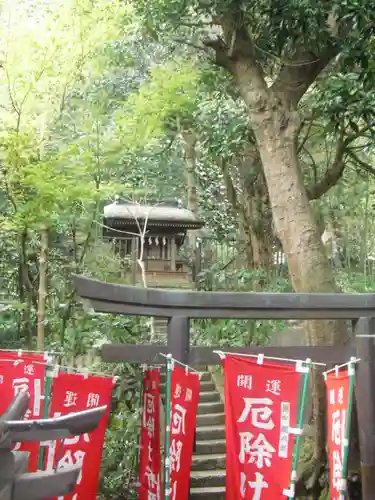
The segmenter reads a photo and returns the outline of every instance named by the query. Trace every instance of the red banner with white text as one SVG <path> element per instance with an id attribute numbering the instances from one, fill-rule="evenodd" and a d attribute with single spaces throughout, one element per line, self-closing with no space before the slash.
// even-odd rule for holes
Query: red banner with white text
<path id="1" fill-rule="evenodd" d="M 334 371 L 327 374 L 326 383 L 327 404 L 328 434 L 329 465 L 330 477 L 330 500 L 339 500 L 342 475 L 343 444 L 345 439 L 346 425 L 348 415 L 348 411 L 350 384 L 350 378 L 347 369 L 337 373 Z"/>
<path id="2" fill-rule="evenodd" d="M 295 425 L 300 374 L 296 370 L 296 365 L 290 365 L 265 362 L 259 365 L 255 359 L 232 355 L 227 355 L 223 362 L 225 382 L 226 445 L 227 449 L 226 480 L 226 500 L 255 499 L 260 500 L 273 500 L 285 498 L 283 492 L 290 484 L 294 440 L 288 430 Z"/>
<path id="3" fill-rule="evenodd" d="M 43 354 L 20 352 L 0 352 L 0 414 L 4 413 L 10 405 L 17 394 L 22 391 L 28 392 L 30 396 L 29 407 L 24 419 L 40 419 L 43 417 L 44 395 L 44 383 L 46 368 L 46 364 Z M 26 443 L 17 443 L 12 450 L 25 451 L 30 453 L 28 468 L 28 472 L 36 472 L 38 468 L 38 461 L 40 446 L 40 442 L 30 442 Z"/>
<path id="4" fill-rule="evenodd" d="M 77 464 L 82 464 L 82 470 L 76 486 L 72 493 L 57 500 L 96 500 L 104 438 L 111 404 L 111 397 L 114 386 L 114 379 L 98 376 L 87 376 L 75 374 L 60 373 L 53 381 L 50 416 L 55 417 L 77 412 L 101 406 L 107 406 L 107 411 L 96 430 L 90 433 L 65 439 L 61 441 L 44 442 L 47 446 L 46 461 L 46 470 L 51 470 Z"/>
<path id="5" fill-rule="evenodd" d="M 170 478 L 171 500 L 188 500 L 189 494 L 190 473 L 194 442 L 197 410 L 199 399 L 200 385 L 199 374 L 190 372 L 183 368 L 176 366 L 172 369 L 171 380 L 171 437 L 170 452 L 171 474 Z"/>
<path id="6" fill-rule="evenodd" d="M 139 500 L 159 500 L 162 498 L 161 489 L 161 465 L 160 442 L 160 370 L 156 369 L 150 369 L 145 371 L 143 381 L 141 416 L 140 445 L 139 461 L 138 480 L 139 484 L 138 493 Z"/>

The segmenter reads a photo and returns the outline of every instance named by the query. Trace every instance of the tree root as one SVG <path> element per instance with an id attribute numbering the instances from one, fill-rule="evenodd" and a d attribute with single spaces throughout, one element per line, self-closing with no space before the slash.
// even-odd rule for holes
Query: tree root
<path id="1" fill-rule="evenodd" d="M 328 500 L 329 496 L 329 483 L 328 472 L 326 466 L 327 464 L 325 460 L 312 458 L 306 464 L 296 483 L 295 496 L 297 498 L 313 500 Z M 361 483 L 359 474 L 350 474 L 348 478 L 348 490 L 346 496 L 345 495 L 346 500 L 359 500 L 362 498 L 361 487 Z"/>
<path id="2" fill-rule="evenodd" d="M 307 462 L 305 467 L 297 481 L 296 485 L 295 494 L 296 498 L 301 498 L 315 500 L 319 500 L 321 494 L 324 488 L 322 477 L 326 470 L 326 461 L 319 459 L 313 458 L 308 462 Z"/>

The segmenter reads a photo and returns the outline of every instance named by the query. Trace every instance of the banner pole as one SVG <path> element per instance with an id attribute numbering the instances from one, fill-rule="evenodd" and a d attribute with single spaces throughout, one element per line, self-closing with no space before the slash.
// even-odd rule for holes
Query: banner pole
<path id="1" fill-rule="evenodd" d="M 173 368 L 173 362 L 172 355 L 168 353 L 167 360 L 167 366 L 166 389 L 166 413 L 165 420 L 166 418 L 165 441 L 165 499 L 168 500 L 170 497 L 170 474 L 171 470 L 170 463 L 170 436 L 171 414 L 171 375 Z"/>
<path id="2" fill-rule="evenodd" d="M 311 359 L 306 359 L 305 365 L 307 365 L 299 370 L 304 372 L 303 381 L 303 387 L 299 412 L 298 427 L 296 430 L 296 439 L 293 452 L 293 459 L 291 475 L 290 486 L 288 490 L 284 490 L 284 494 L 289 498 L 295 498 L 295 486 L 297 478 L 297 469 L 303 429 L 304 416 L 306 400 L 311 363 Z"/>
<path id="3" fill-rule="evenodd" d="M 54 374 L 54 367 L 50 364 L 46 364 L 46 373 L 44 387 L 44 396 L 43 415 L 43 419 L 47 419 L 49 416 L 51 397 L 53 376 Z M 40 447 L 38 465 L 38 469 L 43 471 L 44 467 L 44 459 L 46 446 L 41 445 Z"/>
<path id="4" fill-rule="evenodd" d="M 141 433 L 143 414 L 143 404 L 142 406 L 143 399 L 143 395 L 144 375 L 147 367 L 143 367 L 143 374 L 141 378 L 140 385 L 140 395 L 139 399 L 138 410 L 140 418 L 140 424 L 138 430 L 138 435 L 137 437 L 138 445 L 136 448 L 135 465 L 137 473 L 137 484 L 139 484 L 140 483 L 139 478 L 139 460 L 141 441 Z"/>
<path id="5" fill-rule="evenodd" d="M 355 372 L 356 358 L 352 358 L 348 365 L 349 385 L 348 410 L 347 421 L 346 419 L 345 437 L 343 441 L 342 462 L 342 475 L 340 491 L 340 500 L 344 500 L 345 499 L 347 475 L 347 464 L 348 460 L 349 444 L 352 414 L 353 398 L 355 379 Z"/>

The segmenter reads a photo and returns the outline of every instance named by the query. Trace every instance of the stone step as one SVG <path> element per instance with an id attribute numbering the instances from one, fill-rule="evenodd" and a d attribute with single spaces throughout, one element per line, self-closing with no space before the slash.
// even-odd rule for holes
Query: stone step
<path id="1" fill-rule="evenodd" d="M 199 402 L 198 407 L 198 415 L 200 415 L 212 413 L 224 413 L 224 406 L 223 402 L 219 401 L 217 402 Z"/>
<path id="2" fill-rule="evenodd" d="M 196 431 L 196 437 L 197 441 L 211 440 L 220 439 L 225 439 L 225 426 L 223 425 L 215 425 L 213 426 L 202 426 L 197 428 Z"/>
<path id="3" fill-rule="evenodd" d="M 200 397 L 198 407 L 196 435 L 196 450 L 193 456 L 191 469 L 190 484 L 190 492 L 189 499 L 225 500 L 226 461 L 225 420 L 224 405 L 213 381 L 210 372 L 206 371 L 202 374 L 200 386 Z M 166 375 L 165 371 L 161 373 L 161 391 L 165 393 Z"/>
<path id="4" fill-rule="evenodd" d="M 225 414 L 223 413 L 209 413 L 207 414 L 198 414 L 197 417 L 197 421 L 196 425 L 197 427 L 210 425 L 221 425 L 225 423 Z"/>
<path id="5" fill-rule="evenodd" d="M 215 393 L 217 392 L 215 386 L 213 382 L 202 382 L 200 388 L 200 399 L 201 401 L 202 394 L 209 393 Z M 160 391 L 162 394 L 165 393 L 166 387 L 166 383 L 161 381 L 160 386 Z M 220 395 L 219 398 L 220 400 Z"/>
<path id="6" fill-rule="evenodd" d="M 211 391 L 203 392 L 200 393 L 200 397 L 199 401 L 200 403 L 215 402 L 221 402 L 220 396 L 219 392 L 215 391 Z"/>
<path id="7" fill-rule="evenodd" d="M 202 372 L 201 379 L 200 378 L 201 385 L 202 387 L 202 383 L 207 382 L 211 382 L 211 373 L 207 371 L 203 371 L 205 372 Z M 160 373 L 160 377 L 161 383 L 165 383 L 166 379 L 166 372 L 164 371 Z"/>
<path id="8" fill-rule="evenodd" d="M 214 402 L 220 402 L 220 394 L 216 391 L 215 386 L 212 382 L 205 382 L 202 384 L 201 382 L 201 387 L 199 401 L 205 403 Z M 164 382 L 160 382 L 160 393 L 163 394 L 165 393 L 165 389 L 166 383 Z"/>
<path id="9" fill-rule="evenodd" d="M 200 392 L 207 392 L 216 391 L 216 387 L 213 381 L 212 380 L 204 381 L 203 382 L 201 378 L 200 387 Z"/>
<path id="10" fill-rule="evenodd" d="M 195 488 L 191 488 L 190 491 L 189 500 L 201 499 L 208 500 L 225 500 L 225 487 L 219 487 L 209 487 Z"/>
<path id="11" fill-rule="evenodd" d="M 215 453 L 217 454 L 211 453 L 213 454 L 199 455 L 194 455 L 192 461 L 192 465 L 191 470 L 195 471 L 212 470 L 225 470 L 226 466 L 226 453 Z"/>
<path id="12" fill-rule="evenodd" d="M 210 454 L 225 453 L 226 449 L 226 441 L 224 438 L 220 439 L 204 439 L 200 438 L 202 439 L 197 439 L 196 444 L 196 452 L 195 450 L 196 455 L 203 455 Z"/>
<path id="13" fill-rule="evenodd" d="M 215 471 L 211 470 L 206 470 L 202 471 L 192 471 L 190 477 L 190 488 L 215 487 L 225 487 L 226 475 L 226 471 L 224 470 Z"/>

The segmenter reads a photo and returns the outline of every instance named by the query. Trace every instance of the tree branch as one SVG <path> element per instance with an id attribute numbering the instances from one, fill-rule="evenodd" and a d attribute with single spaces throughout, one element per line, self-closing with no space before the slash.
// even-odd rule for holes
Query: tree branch
<path id="1" fill-rule="evenodd" d="M 312 128 L 314 124 L 314 120 L 312 117 L 307 127 L 306 133 L 305 133 L 304 137 L 299 144 L 298 147 L 297 153 L 299 154 L 305 147 L 306 142 L 314 135 L 319 132 L 316 132 L 312 134 L 310 134 Z M 300 126 L 300 130 L 297 136 L 298 137 L 302 129 L 306 122 L 302 122 Z"/>
<path id="2" fill-rule="evenodd" d="M 314 171 L 314 184 L 318 183 L 317 182 L 317 177 L 318 167 L 316 162 L 311 152 L 304 146 L 303 149 L 303 151 L 307 154 L 310 159 L 312 167 Z"/>
<path id="3" fill-rule="evenodd" d="M 309 87 L 310 87 L 320 73 L 339 52 L 339 47 L 333 44 L 328 44 L 324 52 L 318 55 L 304 49 L 297 51 L 289 62 L 284 62 L 276 79 L 271 88 L 274 92 L 293 105 L 296 106 Z"/>
<path id="4" fill-rule="evenodd" d="M 219 66 L 232 72 L 232 63 L 228 55 L 228 48 L 224 42 L 221 38 L 217 37 L 216 39 L 207 39 L 202 42 L 206 48 L 212 48 L 215 52 L 215 58 L 214 63 Z"/>
<path id="5" fill-rule="evenodd" d="M 365 133 L 369 130 L 371 129 L 375 126 L 375 122 L 370 122 L 372 123 L 366 123 L 362 128 L 355 131 L 351 132 L 346 131 L 346 135 L 347 137 L 346 141 L 348 145 L 351 141 L 352 142 L 360 137 L 365 137 L 371 139 L 373 138 Z"/>
<path id="6" fill-rule="evenodd" d="M 372 167 L 362 160 L 354 153 L 352 149 L 347 149 L 347 154 L 354 165 L 358 166 L 362 169 L 372 174 L 373 175 L 375 175 L 375 168 Z"/>
<path id="7" fill-rule="evenodd" d="M 172 144 L 173 145 L 176 138 L 175 134 L 173 134 L 169 142 L 165 147 L 160 150 L 153 153 L 152 154 L 140 153 L 140 156 L 143 158 L 153 158 L 157 156 L 160 156 L 164 154 L 172 148 Z"/>
<path id="8" fill-rule="evenodd" d="M 236 191 L 234 187 L 232 179 L 229 170 L 227 162 L 223 159 L 218 158 L 216 162 L 220 165 L 223 176 L 224 184 L 226 189 L 227 197 L 231 205 L 234 212 L 241 212 L 241 208 L 239 202 Z"/>
<path id="9" fill-rule="evenodd" d="M 265 102 L 269 99 L 269 94 L 262 67 L 259 63 L 255 54 L 253 41 L 248 32 L 247 27 L 244 23 L 240 10 L 232 14 L 228 13 L 217 20 L 223 31 L 223 38 L 210 39 L 203 42 L 205 46 L 213 48 L 216 53 L 216 64 L 222 66 L 230 71 L 242 89 L 248 89 L 243 97 L 248 106 L 252 106 L 256 108 L 263 107 Z"/>
<path id="10" fill-rule="evenodd" d="M 335 157 L 331 166 L 326 171 L 324 175 L 320 180 L 309 186 L 306 189 L 309 200 L 318 199 L 339 181 L 342 176 L 346 166 L 345 157 L 348 156 L 355 165 L 368 172 L 375 175 L 375 169 L 359 158 L 354 152 L 353 147 L 349 148 L 349 145 L 362 135 L 370 127 L 369 123 L 356 133 L 352 133 L 348 134 L 347 131 L 341 131 L 340 136 L 337 143 Z M 310 155 L 311 160 L 313 161 L 312 155 Z"/>
<path id="11" fill-rule="evenodd" d="M 191 47 L 199 51 L 203 51 L 207 56 L 208 54 L 207 48 L 206 46 L 202 46 L 198 44 L 196 44 L 187 40 L 178 38 L 173 38 L 172 41 L 179 44 Z"/>
<path id="12" fill-rule="evenodd" d="M 323 177 L 319 181 L 312 185 L 307 187 L 306 189 L 309 200 L 314 200 L 319 198 L 327 192 L 337 183 L 342 176 L 345 168 L 345 156 L 347 152 L 346 143 L 343 137 L 343 132 L 339 137 L 338 141 L 334 160 L 332 164 L 326 171 Z"/>
<path id="13" fill-rule="evenodd" d="M 229 165 L 224 159 L 218 158 L 217 161 L 218 165 L 220 165 L 226 190 L 228 200 L 230 203 L 233 212 L 235 216 L 239 216 L 241 222 L 245 231 L 250 225 L 246 213 L 246 211 L 243 205 L 238 198 L 229 169 Z"/>

